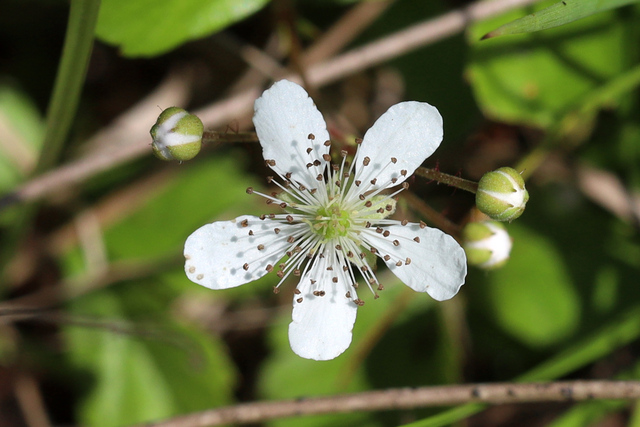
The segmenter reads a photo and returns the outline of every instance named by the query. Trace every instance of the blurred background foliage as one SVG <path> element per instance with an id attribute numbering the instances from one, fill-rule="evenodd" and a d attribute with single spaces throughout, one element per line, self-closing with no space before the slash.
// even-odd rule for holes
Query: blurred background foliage
<path id="1" fill-rule="evenodd" d="M 640 9 L 634 3 L 603 11 L 555 28 L 479 41 L 488 31 L 554 3 L 547 1 L 472 24 L 465 32 L 402 55 L 312 92 L 338 144 L 359 135 L 391 104 L 408 98 L 437 105 L 445 120 L 445 142 L 424 165 L 474 180 L 499 166 L 514 166 L 526 176 L 531 199 L 523 216 L 507 226 L 514 242 L 512 257 L 504 268 L 489 272 L 472 269 L 459 296 L 441 304 L 407 289 L 386 271 L 379 272 L 387 286 L 380 300 L 364 294 L 366 305 L 359 310 L 352 347 L 334 361 L 316 362 L 299 358 L 290 350 L 287 337 L 293 282 L 276 295 L 270 291 L 278 279 L 271 275 L 240 288 L 213 292 L 189 282 L 182 271 L 182 245 L 189 234 L 203 223 L 269 211 L 257 198 L 246 196 L 246 186 L 261 187 L 267 174 L 257 143 L 228 144 L 205 149 L 195 160 L 182 164 L 165 164 L 148 155 L 112 167 L 76 185 L 61 186 L 28 209 L 5 198 L 0 213 L 2 261 L 0 320 L 0 427 L 53 425 L 123 426 L 243 401 L 311 396 L 393 387 L 517 380 L 640 378 L 640 291 L 640 98 Z M 267 0 L 102 0 L 95 41 L 74 120 L 57 165 L 119 145 L 117 138 L 98 145 L 86 142 L 100 131 L 116 127 L 123 116 L 176 72 L 187 89 L 171 101 L 192 109 L 208 106 L 241 87 L 234 86 L 248 69 L 239 48 L 253 45 L 292 70 L 300 69 L 300 51 L 321 37 L 340 17 L 359 6 L 357 1 Z M 57 0 L 4 0 L 0 17 L 0 191 L 6 195 L 31 178 L 46 132 L 46 114 L 67 27 L 69 2 Z M 272 426 L 394 425 L 541 426 L 640 426 L 637 406 L 616 402 L 592 402 L 577 404 L 537 404 L 443 411 L 434 409 L 310 417 L 263 423 Z M 358 46 L 468 4 L 463 0 L 396 0 L 349 45 Z M 471 195 L 415 177 L 411 190 L 459 226 L 473 218 Z M 250 114 L 233 117 L 220 131 L 251 130 Z M 420 211 L 402 201 L 398 216 L 416 220 Z M 145 118 L 171 105 L 147 105 Z M 133 132 L 148 131 L 154 121 L 142 121 Z M 268 80 L 254 76 L 251 85 L 266 88 Z"/>

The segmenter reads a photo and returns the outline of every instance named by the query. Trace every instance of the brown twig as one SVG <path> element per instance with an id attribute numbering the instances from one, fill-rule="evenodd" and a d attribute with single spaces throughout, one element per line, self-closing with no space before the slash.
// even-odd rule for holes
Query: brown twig
<path id="1" fill-rule="evenodd" d="M 331 396 L 278 401 L 249 403 L 197 412 L 161 421 L 143 424 L 139 427 L 200 427 L 224 424 L 242 424 L 259 422 L 272 419 L 307 415 L 345 413 L 360 411 L 370 411 L 456 405 L 466 403 L 500 404 L 551 401 L 575 401 L 599 399 L 640 399 L 640 381 L 567 381 L 563 382 L 517 384 L 513 383 L 477 384 L 392 389 Z"/>

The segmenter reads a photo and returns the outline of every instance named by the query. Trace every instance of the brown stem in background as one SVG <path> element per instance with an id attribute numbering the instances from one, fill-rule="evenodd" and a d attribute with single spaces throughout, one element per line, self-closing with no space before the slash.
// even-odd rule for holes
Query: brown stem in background
<path id="1" fill-rule="evenodd" d="M 640 399 L 640 381 L 565 381 L 563 382 L 518 384 L 514 383 L 474 384 L 392 389 L 331 396 L 266 402 L 255 402 L 202 411 L 157 422 L 143 424 L 138 427 L 201 427 L 225 424 L 238 424 L 255 423 L 273 419 L 306 415 L 345 413 L 360 411 L 370 411 L 456 405 L 466 403 L 506 404 L 511 403 L 553 401 L 568 402 L 598 399 Z"/>
<path id="2" fill-rule="evenodd" d="M 419 197 L 410 191 L 404 191 L 401 196 L 408 202 L 412 209 L 418 212 L 418 214 L 428 222 L 434 224 L 435 226 L 451 236 L 455 237 L 459 235 L 460 230 L 459 226 L 449 220 L 427 204 Z"/>

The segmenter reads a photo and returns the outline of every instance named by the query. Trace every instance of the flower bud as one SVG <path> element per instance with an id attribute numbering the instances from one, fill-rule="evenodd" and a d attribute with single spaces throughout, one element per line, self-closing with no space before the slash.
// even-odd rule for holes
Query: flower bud
<path id="1" fill-rule="evenodd" d="M 483 269 L 493 269 L 498 268 L 504 265 L 509 257 L 512 246 L 512 241 L 504 225 L 495 221 L 484 221 L 482 222 L 472 222 L 467 224 L 464 228 L 462 233 L 463 237 L 463 246 L 466 253 L 469 265 L 473 265 Z"/>
<path id="2" fill-rule="evenodd" d="M 152 148 L 155 155 L 162 160 L 177 160 L 182 161 L 191 159 L 197 155 L 201 149 L 202 137 L 204 129 L 201 120 L 196 116 L 178 107 L 171 107 L 164 110 L 160 115 L 156 123 L 151 128 L 150 133 L 153 139 Z"/>
<path id="3" fill-rule="evenodd" d="M 486 173 L 479 181 L 476 196 L 476 204 L 479 210 L 494 220 L 499 221 L 511 221 L 519 217 L 524 210 L 529 197 L 524 181 L 520 174 L 512 168 L 508 167 L 503 167 L 494 171 Z"/>

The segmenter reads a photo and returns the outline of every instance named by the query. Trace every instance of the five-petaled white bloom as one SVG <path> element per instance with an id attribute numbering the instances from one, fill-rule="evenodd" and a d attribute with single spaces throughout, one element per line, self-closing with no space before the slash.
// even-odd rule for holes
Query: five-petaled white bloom
<path id="1" fill-rule="evenodd" d="M 340 164 L 331 164 L 329 134 L 322 116 L 307 93 L 297 84 L 284 80 L 276 83 L 255 102 L 254 123 L 266 163 L 278 176 L 283 183 L 271 178 L 270 182 L 281 188 L 282 193 L 262 194 L 250 188 L 246 192 L 258 194 L 282 208 L 282 213 L 260 216 L 242 216 L 230 221 L 215 222 L 199 228 L 186 241 L 184 253 L 186 259 L 185 270 L 188 278 L 198 284 L 214 289 L 232 288 L 255 280 L 272 271 L 283 281 L 292 274 L 300 277 L 293 299 L 293 320 L 289 327 L 289 339 L 293 351 L 302 357 L 319 360 L 333 359 L 347 349 L 351 342 L 357 307 L 365 303 L 355 294 L 358 286 L 357 270 L 374 294 L 382 288 L 370 263 L 371 253 L 381 257 L 392 272 L 415 291 L 426 292 L 436 300 L 445 300 L 454 296 L 462 285 L 466 274 L 465 252 L 451 236 L 421 224 L 385 219 L 395 208 L 394 196 L 406 187 L 405 181 L 425 159 L 435 151 L 442 139 L 442 119 L 436 108 L 426 103 L 404 102 L 391 107 L 366 133 L 351 164 L 345 160 L 347 153 L 343 151 Z M 404 185 L 390 195 L 382 192 L 400 184 Z"/>

